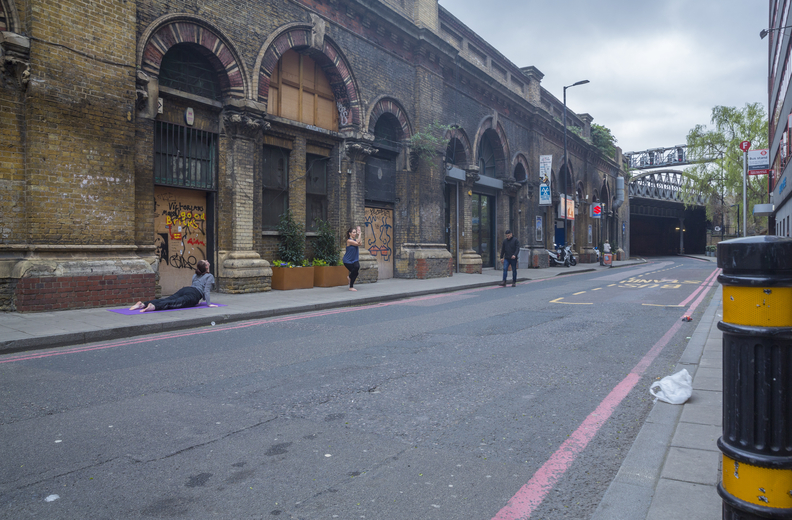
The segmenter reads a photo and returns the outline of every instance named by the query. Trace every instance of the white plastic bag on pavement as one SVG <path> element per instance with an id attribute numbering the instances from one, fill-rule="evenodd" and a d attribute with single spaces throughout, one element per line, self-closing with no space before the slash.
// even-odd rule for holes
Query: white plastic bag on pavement
<path id="1" fill-rule="evenodd" d="M 650 387 L 650 393 L 655 397 L 655 401 L 660 400 L 672 404 L 683 404 L 692 396 L 692 379 L 686 368 L 672 375 L 664 377 L 659 381 L 654 382 Z"/>

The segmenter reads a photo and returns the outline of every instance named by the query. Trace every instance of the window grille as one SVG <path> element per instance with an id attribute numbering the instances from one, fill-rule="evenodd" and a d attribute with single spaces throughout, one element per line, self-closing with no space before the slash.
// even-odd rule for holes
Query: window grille
<path id="1" fill-rule="evenodd" d="M 159 79 L 159 85 L 215 100 L 219 100 L 221 91 L 217 79 L 217 73 L 207 58 L 203 56 L 189 44 L 178 44 L 170 49 L 163 58 L 160 69 Z"/>
<path id="2" fill-rule="evenodd" d="M 306 231 L 317 231 L 318 227 L 318 219 L 327 220 L 327 168 L 328 158 L 316 155 L 307 154 L 306 159 Z"/>
<path id="3" fill-rule="evenodd" d="M 217 147 L 218 135 L 210 132 L 156 120 L 155 130 L 154 155 L 154 175 L 156 184 L 211 190 L 215 190 L 215 174 L 217 162 Z"/>
<path id="4" fill-rule="evenodd" d="M 263 198 L 262 202 L 262 226 L 264 230 L 276 230 L 281 216 L 288 208 L 288 168 L 289 150 L 270 146 L 264 146 L 262 169 Z"/>

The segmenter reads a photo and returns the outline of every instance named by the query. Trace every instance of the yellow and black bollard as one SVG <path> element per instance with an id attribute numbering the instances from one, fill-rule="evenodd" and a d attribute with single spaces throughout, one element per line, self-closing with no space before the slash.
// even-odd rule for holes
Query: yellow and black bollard
<path id="1" fill-rule="evenodd" d="M 775 518 L 792 518 L 792 388 L 792 239 L 770 236 L 757 236 L 725 241 L 718 244 L 718 266 L 724 270 L 718 279 L 723 287 L 723 320 L 717 326 L 723 333 L 723 430 L 717 445 L 722 452 L 722 478 L 718 491 L 723 500 L 723 520 L 741 520 Z"/>

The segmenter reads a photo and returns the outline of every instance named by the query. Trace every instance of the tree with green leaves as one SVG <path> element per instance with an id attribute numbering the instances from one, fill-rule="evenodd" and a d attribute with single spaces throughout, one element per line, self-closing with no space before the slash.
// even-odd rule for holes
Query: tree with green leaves
<path id="1" fill-rule="evenodd" d="M 617 139 L 613 135 L 610 129 L 602 125 L 594 123 L 591 127 L 591 137 L 592 143 L 600 152 L 600 153 L 609 158 L 614 159 L 615 155 Z"/>
<path id="2" fill-rule="evenodd" d="M 450 125 L 443 125 L 435 121 L 426 126 L 420 131 L 413 134 L 408 141 L 411 152 L 419 159 L 430 162 L 436 157 L 442 154 L 445 149 L 446 144 L 445 133 L 452 128 Z"/>
<path id="3" fill-rule="evenodd" d="M 718 226 L 721 221 L 721 211 L 733 211 L 736 223 L 736 209 L 730 207 L 733 203 L 742 206 L 743 174 L 743 151 L 738 147 L 742 141 L 751 141 L 751 149 L 763 149 L 768 147 L 768 123 L 766 113 L 762 103 L 747 103 L 743 108 L 717 106 L 712 109 L 711 122 L 714 128 L 709 128 L 705 125 L 696 125 L 687 135 L 687 153 L 690 158 L 715 157 L 714 161 L 697 163 L 685 171 L 695 179 L 692 188 L 708 195 L 707 216 Z M 749 211 L 755 204 L 768 203 L 767 176 L 749 176 L 746 184 L 747 202 Z M 766 230 L 767 220 L 762 217 L 755 217 L 749 212 L 747 222 L 748 234 L 757 234 Z M 741 212 L 746 209 L 741 207 Z"/>

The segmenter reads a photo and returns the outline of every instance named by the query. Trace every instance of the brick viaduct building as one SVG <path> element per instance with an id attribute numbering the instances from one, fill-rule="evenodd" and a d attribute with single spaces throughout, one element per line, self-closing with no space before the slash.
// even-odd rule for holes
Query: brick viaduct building
<path id="1" fill-rule="evenodd" d="M 587 217 L 590 203 L 603 200 L 611 210 L 622 157 L 603 157 L 590 142 L 591 116 L 568 112 L 568 166 L 563 164 L 562 102 L 541 87 L 542 73 L 534 67 L 517 67 L 433 0 L 200 0 L 127 0 L 115 2 L 0 0 L 0 309 L 21 311 L 122 304 L 187 285 L 197 259 L 209 258 L 221 292 L 269 291 L 272 262 L 277 256 L 277 218 L 287 207 L 306 228 L 309 253 L 317 219 L 329 220 L 340 240 L 348 226 L 363 225 L 367 251 L 361 250 L 362 278 L 451 276 L 454 271 L 475 272 L 495 264 L 504 229 L 511 228 L 528 251 L 533 267 L 546 265 L 545 247 L 553 242 L 562 213 L 559 194 L 564 178 L 576 210 L 566 229 L 583 261 L 593 261 L 592 247 L 606 237 L 624 244 L 627 205 L 601 222 Z M 539 159 L 552 154 L 553 204 L 539 205 Z M 419 137 L 440 145 L 421 149 Z"/>

